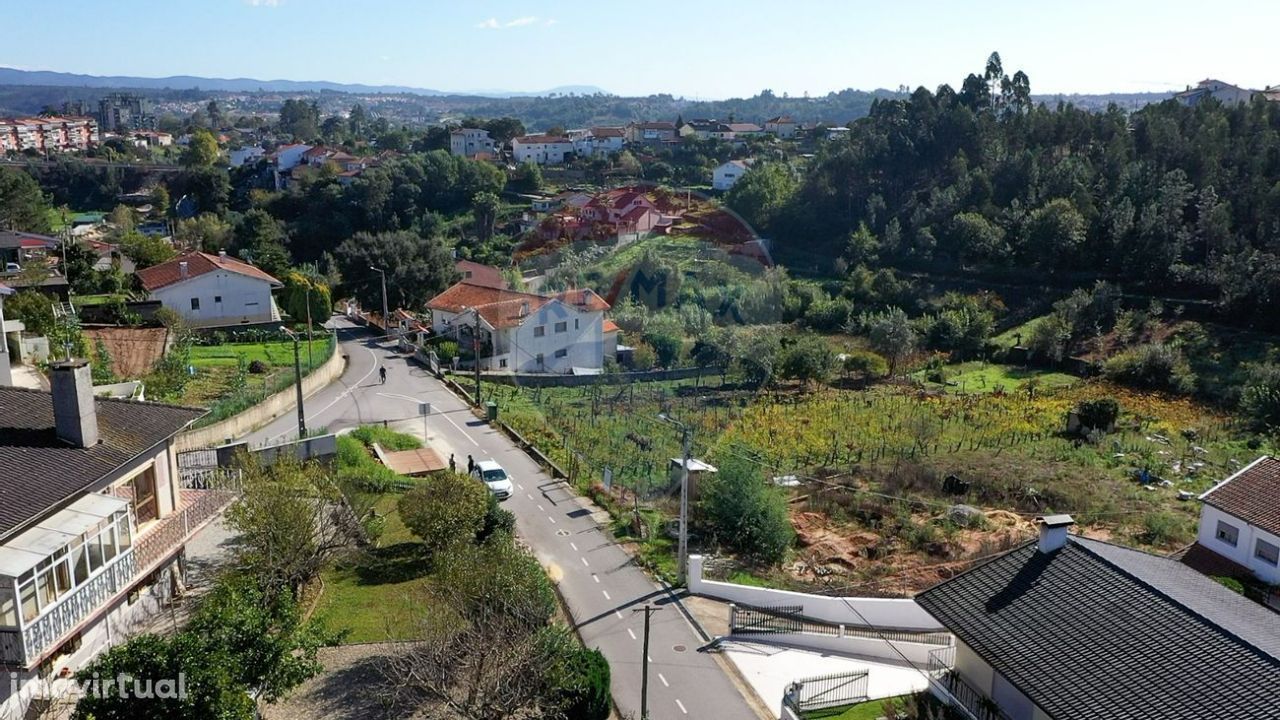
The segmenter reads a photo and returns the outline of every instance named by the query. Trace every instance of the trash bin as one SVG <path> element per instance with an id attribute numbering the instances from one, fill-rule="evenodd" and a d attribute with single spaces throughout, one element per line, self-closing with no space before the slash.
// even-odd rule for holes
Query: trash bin
<path id="1" fill-rule="evenodd" d="M 495 402 L 491 401 L 487 401 L 485 404 L 486 408 L 486 417 L 489 422 L 497 421 L 498 416 L 498 408 Z"/>

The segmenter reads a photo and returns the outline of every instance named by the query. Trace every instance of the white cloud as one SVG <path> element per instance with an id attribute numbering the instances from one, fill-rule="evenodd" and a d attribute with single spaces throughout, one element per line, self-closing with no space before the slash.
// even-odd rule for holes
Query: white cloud
<path id="1" fill-rule="evenodd" d="M 551 26 L 556 24 L 559 22 L 555 19 L 547 19 L 543 24 L 546 26 Z"/>
<path id="2" fill-rule="evenodd" d="M 285 2 L 282 0 L 244 0 L 245 4 L 255 7 L 277 7 Z"/>
<path id="3" fill-rule="evenodd" d="M 553 19 L 549 19 L 540 22 L 540 18 L 536 16 L 522 16 L 501 23 L 497 18 L 491 17 L 476 24 L 476 28 L 487 30 L 498 30 L 512 28 L 526 27 L 540 24 L 544 26 L 554 25 L 557 21 Z"/>

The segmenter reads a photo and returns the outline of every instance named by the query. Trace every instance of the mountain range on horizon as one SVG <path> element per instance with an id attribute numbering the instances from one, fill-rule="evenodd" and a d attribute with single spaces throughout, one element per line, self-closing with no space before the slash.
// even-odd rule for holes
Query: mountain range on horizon
<path id="1" fill-rule="evenodd" d="M 477 91 L 451 91 L 396 85 L 374 85 L 325 81 L 265 80 L 250 78 L 216 78 L 182 75 L 153 78 L 134 76 L 102 76 L 52 71 L 39 71 L 0 67 L 0 85 L 62 87 L 129 88 L 156 90 L 179 90 L 196 89 L 212 91 L 235 92 L 271 91 L 278 92 L 312 92 L 329 91 L 359 94 L 411 94 L 427 96 L 465 96 L 503 98 L 574 94 L 589 95 L 607 92 L 599 87 L 586 85 L 567 85 L 536 91 L 481 90 Z"/>

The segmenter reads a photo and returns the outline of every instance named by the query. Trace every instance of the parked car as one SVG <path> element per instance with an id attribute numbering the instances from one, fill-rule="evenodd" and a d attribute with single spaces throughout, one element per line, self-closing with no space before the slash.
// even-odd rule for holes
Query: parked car
<path id="1" fill-rule="evenodd" d="M 490 460 L 483 460 L 478 462 L 471 475 L 482 481 L 493 495 L 500 500 L 508 499 L 513 494 L 513 484 L 507 473 L 497 462 Z"/>

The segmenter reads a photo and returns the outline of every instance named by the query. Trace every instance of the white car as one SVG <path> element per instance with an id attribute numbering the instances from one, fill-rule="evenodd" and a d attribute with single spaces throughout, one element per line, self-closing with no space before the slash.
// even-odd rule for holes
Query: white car
<path id="1" fill-rule="evenodd" d="M 500 500 L 508 499 L 513 494 L 513 484 L 505 470 L 496 462 L 491 460 L 484 460 L 477 463 L 475 468 L 472 472 L 472 476 L 482 481 L 496 498 Z"/>

